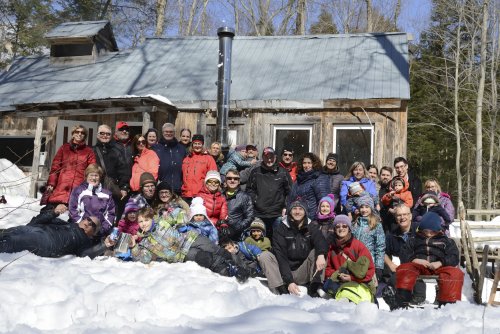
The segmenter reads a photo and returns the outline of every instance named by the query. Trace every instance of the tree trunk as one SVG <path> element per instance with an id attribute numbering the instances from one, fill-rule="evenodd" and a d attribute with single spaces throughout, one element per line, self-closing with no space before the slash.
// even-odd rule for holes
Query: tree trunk
<path id="1" fill-rule="evenodd" d="M 401 10 L 401 0 L 397 0 L 394 13 L 393 22 L 394 27 L 394 31 L 398 31 L 397 21 L 398 21 Z"/>
<path id="2" fill-rule="evenodd" d="M 369 32 L 369 33 L 373 31 L 373 22 L 372 5 L 372 1 L 370 0 L 365 0 L 366 4 L 367 25 L 367 32 Z"/>
<path id="3" fill-rule="evenodd" d="M 185 35 L 188 36 L 193 34 L 193 24 L 194 18 L 196 14 L 196 10 L 198 2 L 197 0 L 193 0 L 191 6 L 189 14 L 187 26 L 185 31 Z"/>
<path id="4" fill-rule="evenodd" d="M 456 39 L 455 69 L 454 94 L 454 113 L 456 144 L 456 156 L 455 163 L 457 182 L 458 203 L 462 202 L 462 176 L 460 167 L 461 153 L 461 134 L 459 122 L 459 77 L 460 61 L 461 29 L 461 25 L 463 12 L 461 7 L 460 9 L 458 28 Z"/>
<path id="5" fill-rule="evenodd" d="M 305 28 L 306 8 L 306 0 L 298 0 L 297 7 L 296 25 L 295 34 L 298 35 L 305 35 Z"/>
<path id="6" fill-rule="evenodd" d="M 498 38 L 497 43 L 493 42 L 492 47 L 492 52 L 490 72 L 491 84 L 491 107 L 493 115 L 490 130 L 490 139 L 489 156 L 488 165 L 487 196 L 488 194 L 487 203 L 487 209 L 491 209 L 493 204 L 493 172 L 494 154 L 494 150 L 496 143 L 496 127 L 498 110 L 497 91 L 497 87 L 496 74 L 498 70 L 498 46 L 500 43 L 500 34 L 498 34 L 499 30 L 497 30 L 497 34 Z M 497 26 L 500 27 L 500 23 L 497 23 Z"/>
<path id="7" fill-rule="evenodd" d="M 155 37 L 160 37 L 163 35 L 164 29 L 165 13 L 167 2 L 167 0 L 157 0 L 156 9 L 156 22 Z"/>
<path id="8" fill-rule="evenodd" d="M 476 187 L 475 192 L 475 209 L 481 209 L 482 203 L 482 190 L 483 192 L 482 182 L 483 170 L 482 165 L 483 161 L 482 124 L 482 113 L 485 83 L 486 69 L 487 38 L 488 16 L 488 8 L 489 0 L 484 0 L 483 5 L 483 15 L 481 33 L 480 60 L 480 72 L 479 85 L 477 93 L 476 108 L 476 151 L 475 168 L 476 172 L 475 179 L 475 183 Z"/>

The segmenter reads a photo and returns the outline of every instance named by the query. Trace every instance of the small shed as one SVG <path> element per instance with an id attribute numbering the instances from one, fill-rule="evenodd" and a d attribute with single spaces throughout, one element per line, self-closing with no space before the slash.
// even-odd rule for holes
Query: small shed
<path id="1" fill-rule="evenodd" d="M 406 33 L 254 37 L 238 36 L 233 39 L 229 124 L 231 144 L 254 143 L 260 148 L 273 145 L 278 151 L 285 145 L 293 147 L 297 154 L 312 151 L 324 159 L 329 152 L 337 152 L 343 173 L 354 160 L 381 165 L 391 164 L 394 157 L 406 154 L 407 122 L 407 103 L 410 97 L 409 77 L 408 39 Z M 205 134 L 207 144 L 215 139 L 217 104 L 218 37 L 150 38 L 140 47 L 131 51 L 118 51 L 111 26 L 107 21 L 66 23 L 45 35 L 51 46 L 51 55 L 17 58 L 8 71 L 0 75 L 0 115 L 3 121 L 0 130 L 0 157 L 12 155 L 10 150 L 23 141 L 26 157 L 43 162 L 39 172 L 45 172 L 58 146 L 66 140 L 64 129 L 75 123 L 82 123 L 92 129 L 103 123 L 113 126 L 117 121 L 126 120 L 136 126 L 138 132 L 151 125 L 158 128 L 167 121 L 175 124 L 177 129 L 188 128 L 195 133 Z M 29 152 L 38 146 L 44 160 Z M 41 133 L 42 143 L 32 145 L 37 133 Z M 33 164 L 24 162 L 28 172 Z"/>

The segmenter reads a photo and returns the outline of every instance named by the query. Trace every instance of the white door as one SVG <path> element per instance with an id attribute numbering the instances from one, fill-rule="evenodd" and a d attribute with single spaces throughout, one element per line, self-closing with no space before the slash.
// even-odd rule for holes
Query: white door
<path id="1" fill-rule="evenodd" d="M 60 148 L 62 144 L 68 142 L 71 138 L 71 131 L 74 126 L 78 125 L 82 125 L 87 128 L 88 134 L 86 140 L 88 145 L 91 146 L 95 145 L 98 123 L 96 122 L 73 121 L 69 120 L 58 120 L 57 126 L 56 137 L 56 150 Z"/>

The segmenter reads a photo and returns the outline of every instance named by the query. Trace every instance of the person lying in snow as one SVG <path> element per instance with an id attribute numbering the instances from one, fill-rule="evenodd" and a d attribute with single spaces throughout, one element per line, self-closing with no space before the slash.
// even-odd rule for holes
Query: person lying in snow
<path id="1" fill-rule="evenodd" d="M 59 215 L 67 211 L 67 207 L 63 204 L 59 204 L 52 210 L 45 210 L 35 217 L 26 225 L 9 228 L 0 232 L 0 253 L 13 253 L 27 250 L 32 253 L 44 257 L 60 257 L 65 255 L 92 256 L 85 252 L 89 250 L 96 244 L 92 240 L 100 230 L 101 225 L 98 217 L 84 217 L 78 223 L 68 222 L 58 218 Z"/>
<path id="2" fill-rule="evenodd" d="M 248 278 L 250 274 L 248 270 L 235 264 L 230 253 L 217 245 L 194 229 L 183 233 L 177 230 L 175 226 L 161 225 L 154 222 L 154 211 L 150 208 L 144 208 L 138 211 L 138 222 L 140 227 L 139 234 L 143 239 L 137 244 L 134 238 L 130 239 L 131 256 L 134 261 L 139 261 L 146 264 L 152 261 L 164 261 L 170 263 L 193 261 L 199 265 L 223 276 L 235 277 L 240 282 L 245 282 Z M 105 241 L 106 245 L 110 247 L 114 245 L 114 241 L 108 237 Z"/>

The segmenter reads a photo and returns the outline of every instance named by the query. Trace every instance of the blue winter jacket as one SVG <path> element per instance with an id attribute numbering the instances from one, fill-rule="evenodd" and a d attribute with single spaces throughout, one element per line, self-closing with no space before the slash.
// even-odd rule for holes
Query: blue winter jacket
<path id="1" fill-rule="evenodd" d="M 377 205 L 379 202 L 378 193 L 377 188 L 375 182 L 367 178 L 363 178 L 360 180 L 356 180 L 355 176 L 351 176 L 348 180 L 344 180 L 341 187 L 340 196 L 341 205 L 345 207 L 347 200 L 349 185 L 353 182 L 358 182 L 363 185 L 364 189 L 371 195 L 375 202 L 374 204 Z"/>
<path id="2" fill-rule="evenodd" d="M 158 175 L 158 181 L 165 181 L 169 183 L 177 194 L 181 194 L 182 180 L 182 166 L 183 160 L 187 154 L 186 149 L 183 145 L 178 142 L 176 138 L 168 142 L 162 137 L 158 143 L 153 145 L 152 148 L 156 153 L 160 160 Z"/>
<path id="3" fill-rule="evenodd" d="M 354 237 L 362 242 L 370 252 L 373 258 L 376 269 L 384 269 L 384 259 L 386 243 L 385 239 L 385 235 L 383 229 L 382 224 L 379 222 L 374 229 L 370 229 L 368 222 L 368 218 L 360 216 L 353 225 L 352 233 Z"/>
<path id="4" fill-rule="evenodd" d="M 307 215 L 309 219 L 314 220 L 316 212 L 320 199 L 330 193 L 330 180 L 328 176 L 320 171 L 312 170 L 308 172 L 302 171 L 298 173 L 296 182 L 293 184 L 290 196 L 288 198 L 288 206 L 299 197 L 307 204 Z"/>

